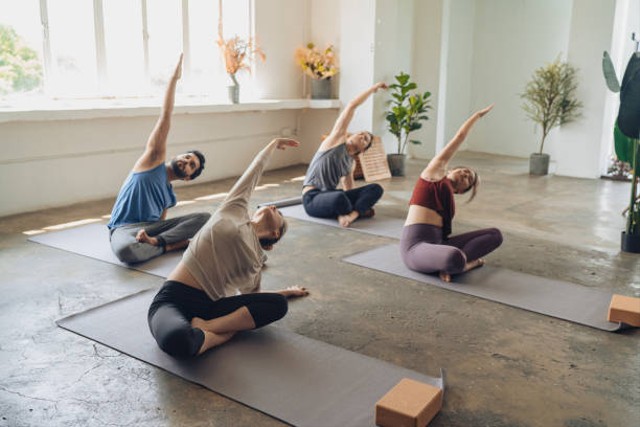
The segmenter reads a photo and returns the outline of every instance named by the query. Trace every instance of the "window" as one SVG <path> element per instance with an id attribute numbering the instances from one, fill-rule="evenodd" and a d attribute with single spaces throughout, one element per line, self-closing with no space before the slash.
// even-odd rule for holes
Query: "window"
<path id="1" fill-rule="evenodd" d="M 53 98 L 140 97 L 161 94 L 181 51 L 185 54 L 182 80 L 177 92 L 188 95 L 206 95 L 226 99 L 226 76 L 217 44 L 219 4 L 223 11 L 225 38 L 237 35 L 247 40 L 251 35 L 251 0 L 0 0 L 0 46 L 13 46 L 11 52 L 4 48 L 0 52 L 0 100 L 4 106 L 17 105 L 36 96 Z"/>

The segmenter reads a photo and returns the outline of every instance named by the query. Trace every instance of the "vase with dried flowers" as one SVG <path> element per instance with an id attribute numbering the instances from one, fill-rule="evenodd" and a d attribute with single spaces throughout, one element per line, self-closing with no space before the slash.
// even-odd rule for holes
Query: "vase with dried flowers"
<path id="1" fill-rule="evenodd" d="M 336 57 L 332 44 L 321 51 L 312 43 L 308 43 L 304 48 L 297 48 L 295 55 L 296 62 L 307 76 L 311 77 L 312 99 L 326 99 L 331 97 L 331 77 L 338 73 L 338 68 L 336 64 Z"/>
<path id="2" fill-rule="evenodd" d="M 237 73 L 242 70 L 251 71 L 250 64 L 257 58 L 261 59 L 264 63 L 266 56 L 262 50 L 257 44 L 254 38 L 243 39 L 236 35 L 231 38 L 225 39 L 223 35 L 222 2 L 223 1 L 219 0 L 218 31 L 218 38 L 217 43 L 221 52 L 225 66 L 226 71 L 230 78 L 232 83 L 228 88 L 230 101 L 235 104 L 239 102 L 239 84 L 236 78 Z"/>

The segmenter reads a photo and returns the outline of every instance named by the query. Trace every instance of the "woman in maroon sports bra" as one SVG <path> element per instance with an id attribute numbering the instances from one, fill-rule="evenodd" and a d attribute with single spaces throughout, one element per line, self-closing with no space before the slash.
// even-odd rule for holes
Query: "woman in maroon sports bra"
<path id="1" fill-rule="evenodd" d="M 454 194 L 462 194 L 471 191 L 470 202 L 475 196 L 479 182 L 478 173 L 467 167 L 456 167 L 449 170 L 448 163 L 464 141 L 472 126 L 492 109 L 492 105 L 475 113 L 463 124 L 450 142 L 431 160 L 418 179 L 409 204 L 409 210 L 402 234 L 400 248 L 403 261 L 411 270 L 427 273 L 438 273 L 443 281 L 450 282 L 452 275 L 465 272 L 484 264 L 483 257 L 501 245 L 502 241 L 501 232 L 495 228 L 483 229 L 450 237 L 452 220 L 455 213 L 455 205 Z"/>

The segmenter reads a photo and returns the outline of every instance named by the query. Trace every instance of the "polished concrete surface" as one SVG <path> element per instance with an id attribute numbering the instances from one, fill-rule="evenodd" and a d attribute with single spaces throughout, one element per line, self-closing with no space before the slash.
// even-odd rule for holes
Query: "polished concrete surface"
<path id="1" fill-rule="evenodd" d="M 447 373 L 445 404 L 432 426 L 524 426 L 611 427 L 640 425 L 640 330 L 634 329 L 610 333 L 425 285 L 341 262 L 345 256 L 394 241 L 390 239 L 291 220 L 289 233 L 270 256 L 263 280 L 265 290 L 297 284 L 310 288 L 311 296 L 291 302 L 289 314 L 280 323 L 300 334 L 433 376 L 443 367 Z M 112 200 L 105 200 L 0 219 L 0 426 L 280 426 L 282 422 L 184 380 L 57 327 L 54 320 L 163 283 L 156 277 L 30 242 L 23 232 L 109 214 Z M 619 240 L 624 221 L 620 214 L 629 199 L 629 183 L 548 176 L 529 177 L 526 160 L 460 152 L 457 162 L 478 168 L 483 182 L 478 197 L 468 206 L 460 197 L 453 232 L 489 226 L 499 226 L 505 237 L 504 245 L 486 259 L 492 265 L 632 296 L 640 296 L 640 255 L 619 252 Z M 251 205 L 297 195 L 305 168 L 300 166 L 267 173 Z M 377 210 L 402 217 L 415 180 L 425 161 L 409 160 L 407 177 L 383 181 L 386 192 Z M 192 184 L 178 189 L 179 201 L 227 191 L 233 179 L 209 184 Z M 173 208 L 173 215 L 215 208 L 220 198 L 209 201 L 196 201 Z M 297 396 L 281 396 L 295 405 Z"/>

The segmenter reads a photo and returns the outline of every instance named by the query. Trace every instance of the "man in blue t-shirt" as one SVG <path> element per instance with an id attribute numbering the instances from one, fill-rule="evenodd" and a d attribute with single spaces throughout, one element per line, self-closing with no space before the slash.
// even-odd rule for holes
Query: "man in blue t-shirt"
<path id="1" fill-rule="evenodd" d="M 113 207 L 109 224 L 111 248 L 120 261 L 127 263 L 139 263 L 150 259 L 169 251 L 186 248 L 189 241 L 207 221 L 210 217 L 210 213 L 197 213 L 166 220 L 167 209 L 176 205 L 176 197 L 171 184 L 173 180 L 191 181 L 201 174 L 205 161 L 204 155 L 195 149 L 177 156 L 166 163 L 166 145 L 174 103 L 176 86 L 182 72 L 182 54 L 166 91 L 161 114 L 147 142 L 145 150 L 136 163 L 121 188 Z"/>

